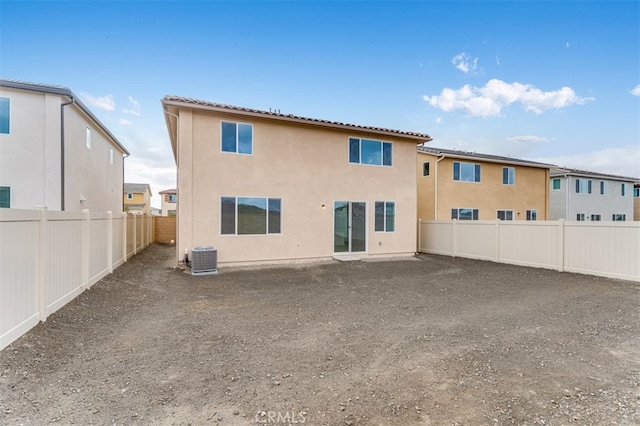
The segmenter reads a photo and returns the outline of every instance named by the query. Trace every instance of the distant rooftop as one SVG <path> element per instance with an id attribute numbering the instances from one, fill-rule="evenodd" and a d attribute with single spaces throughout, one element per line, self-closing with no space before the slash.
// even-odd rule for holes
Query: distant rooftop
<path id="1" fill-rule="evenodd" d="M 207 109 L 245 114 L 256 116 L 306 124 L 311 124 L 328 127 L 350 129 L 361 131 L 369 131 L 382 134 L 395 135 L 423 142 L 431 141 L 433 139 L 428 134 L 415 132 L 395 130 L 384 128 L 368 126 L 363 126 L 332 121 L 303 117 L 290 114 L 283 114 L 278 110 L 266 111 L 223 104 L 185 97 L 166 95 L 161 102 L 165 105 L 170 104 L 189 104 Z"/>
<path id="2" fill-rule="evenodd" d="M 524 166 L 544 168 L 550 168 L 554 167 L 553 165 L 510 157 L 479 153 L 468 151 L 443 149 L 434 147 L 426 147 L 420 146 L 417 151 L 434 155 L 464 159 L 474 159 L 492 162 L 510 164 L 524 165 Z"/>
<path id="3" fill-rule="evenodd" d="M 636 177 L 631 177 L 616 175 L 602 173 L 561 167 L 555 166 L 550 171 L 550 176 L 555 177 L 567 175 L 576 176 L 588 177 L 613 180 L 623 181 L 628 182 L 637 182 L 640 180 Z"/>
<path id="4" fill-rule="evenodd" d="M 145 193 L 148 188 L 150 195 L 151 193 L 151 189 L 149 184 L 141 183 L 124 183 L 123 187 L 125 193 Z"/>

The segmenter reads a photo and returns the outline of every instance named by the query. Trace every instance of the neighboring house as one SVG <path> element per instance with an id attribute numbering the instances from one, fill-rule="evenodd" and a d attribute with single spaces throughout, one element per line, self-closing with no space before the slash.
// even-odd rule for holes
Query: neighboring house
<path id="1" fill-rule="evenodd" d="M 550 220 L 560 219 L 584 221 L 631 221 L 634 216 L 634 206 L 633 189 L 636 178 L 625 177 L 579 170 L 555 167 L 551 170 L 549 183 L 550 191 Z"/>
<path id="2" fill-rule="evenodd" d="M 372 127 L 360 126 L 238 107 L 167 95 L 162 101 L 167 126 L 176 163 L 180 204 L 177 222 L 177 259 L 182 260 L 185 252 L 200 246 L 215 246 L 219 264 L 276 263 L 330 258 L 336 254 L 350 257 L 412 255 L 416 249 L 416 186 L 415 173 L 416 145 L 431 140 L 430 135 Z"/>
<path id="3" fill-rule="evenodd" d="M 79 211 L 83 210 L 122 212 L 121 196 L 123 185 L 124 157 L 130 154 L 110 131 L 99 121 L 71 90 L 65 87 L 31 83 L 13 80 L 0 79 L 0 206 L 21 209 L 31 209 L 37 206 L 46 206 L 49 210 L 66 211 Z"/>
<path id="4" fill-rule="evenodd" d="M 634 199 L 634 221 L 640 221 L 640 181 L 634 183 L 633 195 Z"/>
<path id="5" fill-rule="evenodd" d="M 175 216 L 177 212 L 177 189 L 170 189 L 159 192 L 162 198 L 161 211 L 161 216 Z"/>
<path id="6" fill-rule="evenodd" d="M 160 216 L 162 212 L 160 208 L 154 207 L 152 206 L 150 209 L 151 214 L 155 216 Z"/>
<path id="7" fill-rule="evenodd" d="M 546 220 L 548 216 L 548 182 L 550 165 L 507 157 L 436 148 L 418 147 L 417 164 L 417 192 L 418 218 L 424 220 Z"/>
<path id="8" fill-rule="evenodd" d="M 152 195 L 151 189 L 149 184 L 139 183 L 124 183 L 123 199 L 124 205 L 124 210 L 127 212 L 139 214 L 151 214 L 151 207 L 150 203 Z"/>

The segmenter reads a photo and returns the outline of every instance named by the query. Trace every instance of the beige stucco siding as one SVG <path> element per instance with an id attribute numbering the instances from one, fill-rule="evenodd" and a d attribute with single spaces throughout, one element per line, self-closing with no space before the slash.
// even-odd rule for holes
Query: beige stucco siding
<path id="1" fill-rule="evenodd" d="M 445 157 L 436 164 L 438 156 L 418 152 L 418 217 L 424 220 L 434 220 L 437 203 L 437 220 L 451 220 L 451 208 L 468 208 L 479 209 L 479 220 L 496 220 L 498 210 L 514 210 L 514 220 L 526 220 L 526 210 L 537 210 L 537 220 L 546 220 L 548 216 L 548 169 L 490 162 L 473 159 L 459 159 Z M 481 182 L 454 181 L 453 176 L 453 162 L 467 162 L 481 165 Z M 503 167 L 513 167 L 515 171 L 515 185 L 504 185 L 502 181 Z M 422 177 L 422 164 L 425 160 L 430 162 L 430 177 Z"/>
<path id="2" fill-rule="evenodd" d="M 178 218 L 179 259 L 186 249 L 204 245 L 214 245 L 218 250 L 219 263 L 267 262 L 285 260 L 322 258 L 333 256 L 333 205 L 335 201 L 358 201 L 367 203 L 367 254 L 372 255 L 410 254 L 415 251 L 416 225 L 415 143 L 368 135 L 373 139 L 393 142 L 393 167 L 349 164 L 348 137 L 367 137 L 366 133 L 348 132 L 307 125 L 291 124 L 257 118 L 182 109 L 180 115 L 178 154 L 178 183 L 180 195 Z M 282 202 L 282 234 L 258 235 L 220 235 L 220 200 L 222 196 L 239 196 L 280 198 Z M 220 152 L 221 120 L 253 124 L 253 155 L 246 155 Z M 396 231 L 389 233 L 374 232 L 374 201 L 396 201 Z"/>

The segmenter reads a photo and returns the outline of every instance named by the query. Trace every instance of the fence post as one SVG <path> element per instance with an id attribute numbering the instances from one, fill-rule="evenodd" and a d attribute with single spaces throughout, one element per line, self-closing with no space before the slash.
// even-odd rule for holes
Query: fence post
<path id="1" fill-rule="evenodd" d="M 421 251 L 421 244 L 422 220 L 420 217 L 418 220 L 418 234 L 417 249 L 417 253 L 420 253 Z"/>
<path id="2" fill-rule="evenodd" d="M 88 209 L 82 209 L 81 211 L 83 214 L 84 218 L 82 226 L 82 236 L 81 271 L 82 275 L 83 287 L 85 289 L 89 288 L 90 262 L 90 213 Z"/>
<path id="3" fill-rule="evenodd" d="M 452 257 L 456 257 L 457 253 L 457 219 L 452 220 Z"/>
<path id="4" fill-rule="evenodd" d="M 558 257 L 559 263 L 558 269 L 561 273 L 564 271 L 565 261 L 565 219 L 558 219 Z"/>
<path id="5" fill-rule="evenodd" d="M 46 261 L 45 261 L 47 241 L 47 206 L 37 206 L 36 208 L 40 210 L 40 219 L 39 234 L 40 234 L 38 251 L 37 262 L 36 266 L 37 270 L 36 277 L 37 281 L 36 283 L 37 289 L 36 293 L 39 316 L 39 320 L 45 322 L 47 317 L 45 295 L 45 271 Z"/>
<path id="6" fill-rule="evenodd" d="M 137 219 L 136 215 L 132 215 L 133 221 L 133 234 L 132 232 L 133 238 L 133 254 L 136 255 L 137 253 Z"/>
<path id="7" fill-rule="evenodd" d="M 494 239 L 495 237 L 494 246 L 494 255 L 496 262 L 500 262 L 500 257 L 501 259 L 500 252 L 500 219 L 496 219 L 495 226 Z"/>
<path id="8" fill-rule="evenodd" d="M 122 250 L 124 258 L 124 262 L 127 262 L 128 258 L 127 245 L 127 225 L 128 227 L 127 219 L 127 215 L 126 211 L 121 213 L 122 219 Z"/>
<path id="9" fill-rule="evenodd" d="M 107 261 L 108 269 L 109 273 L 113 273 L 113 216 L 112 211 L 106 211 L 107 217 Z"/>

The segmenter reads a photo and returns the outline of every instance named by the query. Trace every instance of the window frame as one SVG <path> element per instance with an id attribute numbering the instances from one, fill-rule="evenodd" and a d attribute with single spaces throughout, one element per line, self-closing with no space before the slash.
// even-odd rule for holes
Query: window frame
<path id="1" fill-rule="evenodd" d="M 607 195 L 607 186 L 608 186 L 606 181 L 600 181 L 599 190 L 599 194 L 602 195 Z"/>
<path id="2" fill-rule="evenodd" d="M 515 214 L 514 210 L 510 209 L 498 209 L 496 212 L 496 218 L 497 220 L 506 221 L 511 221 L 515 220 Z M 500 219 L 500 213 L 503 213 L 504 218 Z M 508 218 L 509 214 L 509 212 L 511 217 L 510 219 Z"/>
<path id="3" fill-rule="evenodd" d="M 127 200 L 132 200 L 133 198 L 133 193 L 128 192 L 127 195 Z"/>
<path id="4" fill-rule="evenodd" d="M 393 167 L 393 142 L 373 139 L 353 137 L 348 137 L 348 144 L 349 164 L 357 164 L 370 166 L 387 167 Z M 376 144 L 380 144 L 380 164 L 368 162 L 363 162 L 363 141 L 370 145 L 374 143 Z M 357 154 L 354 150 L 354 146 L 357 146 Z"/>
<path id="5" fill-rule="evenodd" d="M 4 134 L 9 135 L 11 134 L 11 98 L 2 96 L 4 97 L 0 97 L 0 134 Z M 6 119 L 3 117 L 6 110 Z M 5 119 L 6 121 L 6 132 L 5 129 Z"/>
<path id="6" fill-rule="evenodd" d="M 576 221 L 585 221 L 586 219 L 586 217 L 584 213 L 577 213 L 576 216 Z"/>
<path id="7" fill-rule="evenodd" d="M 640 198 L 640 187 L 634 187 L 633 190 L 633 198 Z"/>
<path id="8" fill-rule="evenodd" d="M 479 209 L 469 208 L 452 208 L 451 211 L 451 220 L 468 220 L 475 221 L 479 220 Z M 471 213 L 471 218 L 469 219 L 465 217 L 466 218 L 461 218 L 460 210 L 461 212 L 462 210 L 469 211 L 470 209 Z M 454 212 L 456 212 L 455 217 L 454 216 Z"/>
<path id="9" fill-rule="evenodd" d="M 257 236 L 282 235 L 282 197 L 248 196 L 220 196 L 220 210 L 219 231 L 221 236 Z M 252 200 L 264 200 L 264 214 L 265 212 L 264 232 L 240 232 L 239 209 L 240 204 L 239 199 Z M 225 223 L 225 213 L 223 210 L 225 207 L 225 199 L 233 199 L 233 232 L 228 232 L 229 222 Z M 272 221 L 277 211 L 277 231 L 275 230 L 276 226 Z M 278 202 L 278 209 L 272 208 L 272 202 Z"/>
<path id="10" fill-rule="evenodd" d="M 612 214 L 612 221 L 626 221 L 626 214 Z"/>
<path id="11" fill-rule="evenodd" d="M 428 160 L 427 162 L 423 162 L 422 172 L 422 176 L 425 177 L 429 177 L 430 175 L 430 163 Z"/>
<path id="12" fill-rule="evenodd" d="M 253 147 L 254 143 L 254 133 L 253 124 L 244 122 L 229 121 L 225 120 L 220 120 L 220 152 L 227 154 L 234 154 L 252 156 L 254 151 Z M 225 140 L 224 135 L 224 124 L 233 124 L 235 127 L 234 146 L 235 150 L 233 151 L 224 149 Z M 250 152 L 240 152 L 240 132 L 241 126 L 246 126 L 251 129 Z"/>
<path id="13" fill-rule="evenodd" d="M 0 208 L 11 208 L 11 187 L 9 186 L 0 186 Z M 6 200 L 6 205 L 3 205 L 2 201 L 4 197 Z M 2 195 L 3 191 L 6 195 Z"/>
<path id="14" fill-rule="evenodd" d="M 559 178 L 553 178 L 552 181 L 552 190 L 556 191 L 557 190 L 561 190 L 561 179 Z M 555 183 L 557 182 L 558 183 L 557 187 L 557 189 Z"/>
<path id="15" fill-rule="evenodd" d="M 374 201 L 374 232 L 387 233 L 394 233 L 396 229 L 396 201 Z M 390 206 L 393 210 L 392 216 L 390 220 L 389 213 L 389 208 Z M 378 209 L 380 204 L 382 204 L 382 213 L 380 216 Z M 381 223 L 378 222 L 380 218 Z M 381 230 L 379 225 L 381 225 Z"/>
<path id="16" fill-rule="evenodd" d="M 584 179 L 576 178 L 576 193 L 579 194 L 592 194 L 592 180 L 588 179 Z M 580 183 L 582 182 L 586 182 L 586 187 L 585 187 Z M 584 192 L 583 189 L 587 189 Z"/>
<path id="17" fill-rule="evenodd" d="M 626 183 L 622 182 L 624 183 L 621 183 L 621 196 L 624 197 L 625 197 L 627 193 L 626 188 Z"/>
<path id="18" fill-rule="evenodd" d="M 453 180 L 457 182 L 474 183 L 482 183 L 482 177 L 481 164 L 477 163 L 462 161 L 453 161 Z M 462 179 L 463 175 L 462 170 L 463 165 L 467 166 L 469 165 L 473 166 L 473 180 Z M 456 172 L 456 164 L 457 166 L 457 173 Z M 456 180 L 456 173 L 458 178 Z"/>
<path id="19" fill-rule="evenodd" d="M 601 214 L 591 214 L 590 219 L 592 222 L 595 221 L 601 221 Z"/>
<path id="20" fill-rule="evenodd" d="M 515 186 L 515 167 L 509 166 L 505 166 L 502 170 L 502 180 L 503 185 L 511 186 Z M 506 171 L 506 176 L 505 174 Z"/>
<path id="21" fill-rule="evenodd" d="M 525 219 L 528 221 L 537 221 L 537 209 L 527 209 Z"/>

